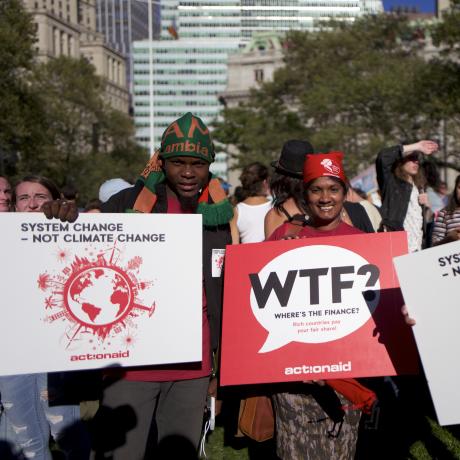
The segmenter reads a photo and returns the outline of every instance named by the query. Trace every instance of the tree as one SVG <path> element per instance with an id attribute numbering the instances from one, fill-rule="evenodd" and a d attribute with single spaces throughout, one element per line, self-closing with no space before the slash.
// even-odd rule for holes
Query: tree
<path id="1" fill-rule="evenodd" d="M 440 51 L 436 58 L 431 61 L 433 69 L 432 75 L 433 81 L 433 103 L 439 111 L 442 122 L 440 128 L 443 154 L 443 158 L 438 160 L 438 164 L 450 166 L 460 171 L 460 147 L 459 143 L 460 139 L 460 22 L 460 0 L 451 0 L 449 9 L 443 13 L 442 20 L 434 26 L 432 32 L 433 42 Z"/>
<path id="2" fill-rule="evenodd" d="M 346 164 L 349 175 L 355 172 L 361 167 L 373 163 L 376 153 L 381 146 L 419 138 L 432 138 L 437 135 L 440 121 L 446 109 L 441 100 L 433 101 L 433 94 L 439 95 L 444 85 L 441 81 L 446 69 L 437 69 L 419 55 L 424 45 L 420 32 L 403 17 L 397 16 L 382 15 L 362 18 L 351 24 L 329 24 L 327 28 L 315 33 L 290 32 L 285 41 L 285 66 L 276 72 L 273 80 L 252 93 L 248 102 L 237 108 L 224 110 L 223 121 L 216 123 L 215 137 L 222 143 L 235 145 L 240 152 L 236 156 L 238 168 L 260 157 L 260 153 L 265 152 L 265 162 L 278 155 L 283 142 L 290 138 L 309 139 L 318 151 L 340 149 L 346 153 Z"/>
<path id="3" fill-rule="evenodd" d="M 18 167 L 21 172 L 35 171 L 51 178 L 60 186 L 70 183 L 75 184 L 83 201 L 97 196 L 97 189 L 104 180 L 117 176 L 132 180 L 141 172 L 148 159 L 145 150 L 137 146 L 134 141 L 134 127 L 128 116 L 111 109 L 104 99 L 104 81 L 96 75 L 94 67 L 84 59 L 78 59 L 62 56 L 46 63 L 38 65 L 35 74 L 34 85 L 42 101 L 46 129 L 45 133 L 46 141 L 42 142 L 41 151 L 22 156 Z"/>
<path id="4" fill-rule="evenodd" d="M 35 55 L 34 47 L 35 36 L 34 26 L 30 15 L 25 12 L 20 0 L 1 0 L 0 5 L 0 111 L 1 115 L 0 120 L 0 174 L 14 174 L 16 160 L 19 155 L 32 155 L 34 151 L 39 150 L 44 141 L 42 108 L 38 95 L 31 84 L 31 79 Z"/>
<path id="5" fill-rule="evenodd" d="M 5 173 L 16 178 L 31 173 L 44 175 L 52 179 L 60 186 L 71 183 L 79 189 L 82 202 L 96 196 L 100 184 L 107 179 L 120 176 L 128 180 L 134 180 L 143 169 L 148 159 L 146 151 L 135 144 L 133 121 L 126 115 L 111 109 L 105 100 L 105 81 L 95 74 L 95 68 L 84 59 L 75 59 L 63 56 L 44 63 L 37 63 L 34 46 L 35 30 L 32 18 L 25 10 L 20 0 L 0 0 L 0 114 L 0 174 Z"/>

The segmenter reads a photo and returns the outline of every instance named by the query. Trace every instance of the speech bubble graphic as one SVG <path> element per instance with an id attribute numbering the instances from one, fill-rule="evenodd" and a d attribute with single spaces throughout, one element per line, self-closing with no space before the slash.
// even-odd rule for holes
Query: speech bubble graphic
<path id="1" fill-rule="evenodd" d="M 269 352 L 293 342 L 310 343 L 323 343 L 342 338 L 357 330 L 367 322 L 378 304 L 380 296 L 379 268 L 369 262 L 357 253 L 337 246 L 317 245 L 297 248 L 286 252 L 273 259 L 257 273 L 249 274 L 251 285 L 250 301 L 252 312 L 259 323 L 269 334 L 259 353 Z"/>

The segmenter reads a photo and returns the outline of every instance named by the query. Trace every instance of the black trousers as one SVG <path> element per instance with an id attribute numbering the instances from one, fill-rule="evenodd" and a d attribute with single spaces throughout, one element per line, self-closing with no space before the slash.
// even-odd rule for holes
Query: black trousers
<path id="1" fill-rule="evenodd" d="M 209 381 L 209 377 L 189 380 L 161 382 L 150 382 L 119 380 L 105 389 L 102 404 L 93 421 L 93 458 L 97 460 L 102 459 L 125 460 L 142 460 L 146 458 L 195 458 L 200 439 Z"/>

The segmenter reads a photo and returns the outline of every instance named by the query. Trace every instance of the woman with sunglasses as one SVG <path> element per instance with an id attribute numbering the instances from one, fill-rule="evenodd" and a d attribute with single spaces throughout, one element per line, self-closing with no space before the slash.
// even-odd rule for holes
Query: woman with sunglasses
<path id="1" fill-rule="evenodd" d="M 421 249 L 423 240 L 423 207 L 428 205 L 427 195 L 423 192 L 425 185 L 425 180 L 419 163 L 424 155 L 430 155 L 438 150 L 438 144 L 429 140 L 424 140 L 408 145 L 399 145 L 383 149 L 378 155 L 376 162 L 377 179 L 382 197 L 382 205 L 381 210 L 382 218 L 381 231 L 407 231 L 409 252 L 413 252 Z"/>

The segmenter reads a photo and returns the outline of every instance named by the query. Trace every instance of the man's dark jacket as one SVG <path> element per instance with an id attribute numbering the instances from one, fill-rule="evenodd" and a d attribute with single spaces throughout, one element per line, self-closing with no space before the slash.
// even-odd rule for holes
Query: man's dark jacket
<path id="1" fill-rule="evenodd" d="M 376 169 L 378 185 L 381 193 L 382 203 L 381 211 L 382 217 L 382 227 L 390 231 L 397 231 L 404 230 L 403 224 L 406 216 L 412 190 L 412 184 L 395 176 L 394 171 L 394 166 L 397 161 L 402 159 L 402 146 L 399 145 L 391 147 L 385 148 L 379 152 L 376 162 Z"/>
<path id="2" fill-rule="evenodd" d="M 223 293 L 223 276 L 217 277 L 212 277 L 212 253 L 213 249 L 225 249 L 227 245 L 231 244 L 230 226 L 227 224 L 215 227 L 203 227 L 203 271 L 204 287 L 206 295 L 208 320 L 210 325 L 212 350 L 216 350 L 219 344 L 221 320 Z M 121 213 L 128 209 L 132 209 L 136 199 L 143 186 L 141 183 L 137 183 L 134 187 L 123 190 L 110 198 L 110 200 L 102 205 L 102 212 L 108 212 Z M 167 205 L 166 188 L 164 184 L 159 184 L 156 189 L 158 199 L 152 212 L 155 213 L 167 213 Z M 186 232 L 183 238 L 187 238 Z"/>

